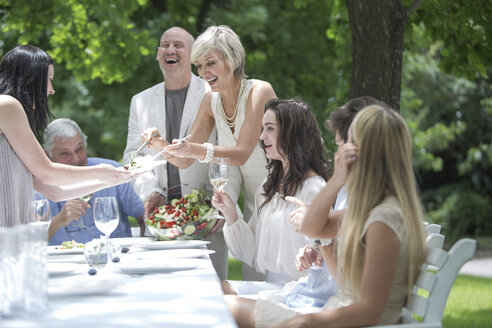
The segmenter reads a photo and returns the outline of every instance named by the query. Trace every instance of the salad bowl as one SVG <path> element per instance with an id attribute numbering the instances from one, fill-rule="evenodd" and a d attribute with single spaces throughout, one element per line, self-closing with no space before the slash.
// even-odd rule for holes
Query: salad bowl
<path id="1" fill-rule="evenodd" d="M 205 238 L 212 230 L 217 223 L 217 219 L 212 217 L 213 212 L 213 208 L 208 205 L 202 192 L 195 189 L 190 193 L 185 195 L 180 199 L 174 199 L 168 204 L 156 208 L 146 221 L 146 225 L 153 236 L 158 240 L 192 240 Z"/>

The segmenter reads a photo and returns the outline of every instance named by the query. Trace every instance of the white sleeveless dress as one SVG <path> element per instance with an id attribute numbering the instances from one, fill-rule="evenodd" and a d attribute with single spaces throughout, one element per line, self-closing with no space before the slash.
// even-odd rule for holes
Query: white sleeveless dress
<path id="1" fill-rule="evenodd" d="M 225 188 L 225 190 L 231 197 L 234 202 L 236 202 L 241 191 L 243 191 L 244 199 L 244 211 L 243 216 L 245 221 L 249 221 L 255 210 L 255 193 L 261 185 L 268 173 L 266 167 L 267 163 L 264 151 L 260 146 L 260 140 L 257 144 L 246 163 L 241 166 L 231 166 L 231 177 Z M 245 119 L 246 103 L 249 95 L 254 85 L 260 81 L 252 79 L 246 81 L 247 83 L 244 92 L 239 100 L 236 124 L 233 135 L 231 130 L 226 124 L 217 106 L 217 101 L 220 93 L 214 92 L 212 96 L 212 100 L 211 104 L 216 126 L 218 139 L 217 144 L 220 146 L 228 146 L 232 147 L 236 146 L 240 131 Z"/>
<path id="2" fill-rule="evenodd" d="M 16 225 L 31 222 L 28 214 L 29 210 L 29 204 L 33 197 L 33 176 L 25 166 L 12 148 L 4 134 L 0 132 L 0 213 L 0 226 L 5 226 L 10 227 Z"/>

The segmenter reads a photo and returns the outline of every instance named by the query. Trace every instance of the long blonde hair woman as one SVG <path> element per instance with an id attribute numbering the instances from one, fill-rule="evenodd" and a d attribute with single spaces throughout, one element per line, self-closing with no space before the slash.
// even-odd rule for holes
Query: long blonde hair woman
<path id="1" fill-rule="evenodd" d="M 364 247 L 360 240 L 364 226 L 373 208 L 380 204 L 389 196 L 395 196 L 401 209 L 403 220 L 404 230 L 407 234 L 407 243 L 409 255 L 408 288 L 413 285 L 424 258 L 425 233 L 422 226 L 423 214 L 417 191 L 411 157 L 411 139 L 409 131 L 402 117 L 395 112 L 378 106 L 369 106 L 359 115 L 355 119 L 352 125 L 352 139 L 358 150 L 358 160 L 353 163 L 350 168 L 350 173 L 347 178 L 348 202 L 347 210 L 343 218 L 339 233 L 340 241 L 339 264 L 338 269 L 343 268 L 344 286 L 350 286 L 354 294 L 359 300 L 363 270 Z"/>
<path id="2" fill-rule="evenodd" d="M 346 326 L 355 327 L 398 323 L 403 305 L 425 257 L 425 234 L 422 221 L 423 215 L 417 192 L 411 159 L 411 140 L 409 130 L 401 116 L 392 109 L 377 105 L 371 105 L 359 112 L 352 123 L 349 132 L 349 141 L 337 150 L 335 157 L 335 172 L 321 192 L 317 195 L 308 208 L 299 199 L 290 199 L 301 207 L 290 215 L 294 229 L 311 238 L 336 238 L 323 254 L 331 272 L 335 275 L 339 289 L 336 295 L 330 298 L 319 312 L 303 315 L 278 303 L 263 300 L 253 301 L 228 297 L 228 303 L 240 327 L 265 327 L 277 323 L 274 327 L 333 327 Z M 339 190 L 344 184 L 347 189 L 348 207 L 343 214 L 331 210 Z"/>

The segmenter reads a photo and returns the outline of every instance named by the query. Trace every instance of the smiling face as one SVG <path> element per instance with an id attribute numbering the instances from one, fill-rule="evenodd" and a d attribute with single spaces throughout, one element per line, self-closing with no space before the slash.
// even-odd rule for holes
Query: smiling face
<path id="1" fill-rule="evenodd" d="M 263 130 L 260 136 L 260 139 L 263 143 L 266 155 L 267 158 L 271 160 L 281 160 L 285 167 L 285 160 L 280 151 L 277 143 L 279 132 L 279 128 L 276 117 L 275 113 L 271 110 L 267 110 L 263 117 L 262 124 Z"/>
<path id="2" fill-rule="evenodd" d="M 87 151 L 82 138 L 78 133 L 74 137 L 70 137 L 64 138 L 58 137 L 54 139 L 52 151 L 52 156 L 50 157 L 53 162 L 65 164 L 75 166 L 87 166 Z"/>
<path id="3" fill-rule="evenodd" d="M 225 60 L 222 54 L 217 51 L 211 51 L 195 63 L 199 76 L 210 84 L 212 91 L 219 92 L 223 90 L 229 86 L 234 85 L 234 77 L 233 73 L 230 69 Z"/>
<path id="4" fill-rule="evenodd" d="M 184 29 L 177 27 L 173 27 L 164 32 L 161 38 L 156 57 L 167 84 L 178 81 L 178 82 L 187 83 L 182 87 L 184 87 L 188 84 L 191 77 L 191 50 L 193 42 L 192 36 Z M 167 88 L 170 85 L 166 85 Z"/>

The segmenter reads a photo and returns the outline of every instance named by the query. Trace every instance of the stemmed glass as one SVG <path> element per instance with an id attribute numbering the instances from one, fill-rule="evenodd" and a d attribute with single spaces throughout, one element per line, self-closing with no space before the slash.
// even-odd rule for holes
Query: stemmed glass
<path id="1" fill-rule="evenodd" d="M 30 202 L 30 214 L 33 219 L 31 224 L 34 225 L 44 226 L 47 232 L 51 222 L 51 215 L 49 201 L 45 198 L 40 198 Z"/>
<path id="2" fill-rule="evenodd" d="M 230 162 L 229 158 L 223 157 L 214 157 L 211 161 L 209 168 L 209 178 L 213 186 L 222 192 L 229 179 L 230 175 Z M 210 218 L 224 219 L 224 217 L 220 215 L 216 208 Z"/>
<path id="3" fill-rule="evenodd" d="M 311 265 L 310 269 L 313 270 L 319 270 L 322 268 L 314 264 L 313 252 L 316 250 L 314 250 L 316 243 L 316 239 L 305 237 L 306 243 L 309 246 L 314 249 L 310 252 L 311 261 Z"/>
<path id="4" fill-rule="evenodd" d="M 109 264 L 111 260 L 111 249 L 109 239 L 110 234 L 115 230 L 118 225 L 119 221 L 119 212 L 117 203 L 115 197 L 100 197 L 94 199 L 94 221 L 97 228 L 106 236 L 107 256 L 108 260 L 107 263 Z"/>
<path id="5" fill-rule="evenodd" d="M 87 203 L 92 199 L 93 195 L 94 194 L 91 193 L 84 195 L 78 198 L 81 200 Z M 82 218 L 79 221 L 78 227 L 80 227 L 82 229 L 87 229 L 88 227 L 83 223 Z"/>

